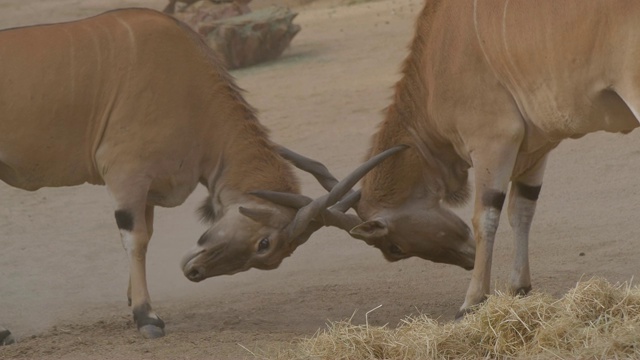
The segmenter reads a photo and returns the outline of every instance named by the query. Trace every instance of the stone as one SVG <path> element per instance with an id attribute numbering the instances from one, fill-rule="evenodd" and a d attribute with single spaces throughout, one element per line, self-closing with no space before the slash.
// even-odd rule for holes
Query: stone
<path id="1" fill-rule="evenodd" d="M 298 15 L 286 7 L 272 6 L 252 12 L 248 5 L 251 0 L 235 0 L 230 3 L 216 4 L 208 0 L 194 3 L 174 15 L 203 36 L 207 44 L 217 53 L 228 69 L 235 69 L 249 66 L 266 61 L 277 59 L 289 45 L 294 36 L 300 31 L 300 26 L 293 23 L 293 19 Z"/>

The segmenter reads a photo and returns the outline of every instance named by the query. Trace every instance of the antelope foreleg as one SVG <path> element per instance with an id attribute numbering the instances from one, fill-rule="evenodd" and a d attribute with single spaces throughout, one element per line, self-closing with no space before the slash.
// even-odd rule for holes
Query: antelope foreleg
<path id="1" fill-rule="evenodd" d="M 533 167 L 523 175 L 513 181 L 509 196 L 509 205 L 508 212 L 510 224 L 514 232 L 514 261 L 510 279 L 510 290 L 513 295 L 527 295 L 531 290 L 531 279 L 528 252 L 529 234 L 535 211 L 538 197 L 541 189 L 546 161 L 546 155 Z"/>
<path id="2" fill-rule="evenodd" d="M 151 307 L 151 303 L 146 280 L 146 252 L 150 238 L 149 223 L 153 216 L 153 207 L 148 206 L 138 210 L 131 207 L 125 207 L 116 211 L 115 215 L 117 224 L 120 230 L 123 245 L 129 257 L 130 274 L 129 279 L 128 297 L 133 310 L 133 314 L 134 320 L 138 329 L 143 336 L 147 338 L 155 338 L 164 336 L 164 323 L 155 313 Z"/>
<path id="3" fill-rule="evenodd" d="M 145 217 L 147 229 L 147 233 L 150 240 L 151 239 L 153 232 L 154 207 L 152 206 L 147 206 L 145 212 Z M 132 306 L 131 289 L 131 277 L 129 277 L 129 279 L 127 291 L 127 298 L 128 306 Z"/>
<path id="4" fill-rule="evenodd" d="M 522 135 L 516 133 L 508 137 L 509 141 L 502 143 L 495 141 L 489 144 L 483 144 L 483 147 L 472 155 L 475 172 L 476 193 L 473 220 L 473 228 L 476 245 L 475 263 L 470 284 L 467 291 L 464 302 L 455 318 L 460 318 L 472 307 L 483 302 L 490 291 L 491 272 L 493 249 L 501 212 L 506 197 L 506 193 L 515 162 Z"/>

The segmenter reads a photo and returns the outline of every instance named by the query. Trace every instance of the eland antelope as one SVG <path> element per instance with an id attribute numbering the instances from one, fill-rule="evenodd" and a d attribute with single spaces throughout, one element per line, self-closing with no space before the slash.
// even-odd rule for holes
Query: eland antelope
<path id="1" fill-rule="evenodd" d="M 87 183 L 106 186 L 115 203 L 115 221 L 120 231 L 122 243 L 128 255 L 130 271 L 127 295 L 137 328 L 145 338 L 164 336 L 164 323 L 152 308 L 146 279 L 145 260 L 147 247 L 153 231 L 154 206 L 173 207 L 182 204 L 200 182 L 210 192 L 200 212 L 212 224 L 182 261 L 182 268 L 186 277 L 195 282 L 219 274 L 231 274 L 252 268 L 273 269 L 326 221 L 331 225 L 335 209 L 325 209 L 338 201 L 339 197 L 301 204 L 301 211 L 270 203 L 251 195 L 251 191 L 264 190 L 298 193 L 299 189 L 291 164 L 281 156 L 239 89 L 198 35 L 172 17 L 152 10 L 124 9 L 69 23 L 25 27 L 0 31 L 1 84 L 0 117 L 0 179 L 14 187 L 31 191 L 44 187 L 69 186 Z M 0 344 L 13 341 L 8 330 L 0 327 Z M 342 185 L 331 182 L 331 187 L 351 187 L 359 179 L 355 177 Z M 341 214 L 354 224 L 360 220 Z M 350 204 L 336 204 L 345 211 Z M 369 170 L 376 163 L 368 162 Z"/>
<path id="2" fill-rule="evenodd" d="M 632 0 L 521 0 L 426 0 L 417 22 L 416 31 L 390 106 L 385 111 L 385 117 L 372 141 L 371 154 L 400 143 L 411 146 L 393 161 L 381 164 L 364 177 L 357 212 L 364 221 L 349 231 L 351 235 L 381 250 L 387 260 L 394 261 L 414 256 L 473 269 L 471 281 L 457 317 L 463 316 L 471 307 L 482 302 L 490 290 L 493 245 L 501 212 L 508 193 L 508 219 L 515 236 L 515 254 L 510 279 L 510 290 L 516 294 L 526 294 L 532 289 L 528 253 L 529 232 L 541 188 L 547 155 L 564 139 L 575 138 L 597 131 L 628 133 L 640 124 L 640 2 Z M 467 183 L 468 171 L 472 166 L 475 178 L 473 231 L 446 207 L 463 204 L 470 196 Z"/>
<path id="3" fill-rule="evenodd" d="M 386 110 L 386 116 L 373 140 L 372 153 L 398 143 L 410 144 L 411 148 L 398 156 L 394 162 L 383 163 L 364 178 L 361 199 L 356 210 L 365 222 L 350 231 L 353 236 L 379 248 L 390 261 L 414 256 L 473 269 L 471 281 L 457 317 L 483 301 L 490 290 L 492 255 L 496 231 L 509 186 L 508 219 L 515 236 L 515 254 L 510 280 L 510 290 L 516 294 L 527 294 L 531 289 L 528 249 L 529 232 L 541 188 L 547 155 L 564 139 L 575 138 L 597 131 L 628 133 L 640 124 L 640 2 L 629 0 L 554 1 L 550 0 L 511 1 L 507 0 L 427 0 L 418 20 L 416 32 L 391 104 Z M 444 206 L 461 204 L 467 197 L 467 171 L 474 168 L 475 188 L 472 236 L 465 223 Z"/>
<path id="4" fill-rule="evenodd" d="M 164 323 L 152 310 L 145 274 L 145 254 L 153 229 L 154 206 L 173 207 L 181 204 L 200 182 L 209 189 L 208 207 L 216 210 L 217 223 L 207 233 L 226 234 L 218 241 L 241 242 L 252 248 L 256 261 L 248 254 L 232 263 L 240 268 L 252 261 L 261 262 L 257 252 L 266 250 L 262 240 L 281 228 L 281 222 L 296 215 L 292 210 L 265 204 L 248 195 L 249 191 L 267 188 L 298 192 L 298 186 L 290 165 L 276 153 L 264 127 L 257 121 L 254 111 L 243 99 L 237 87 L 199 37 L 173 18 L 151 10 L 128 9 L 109 12 L 92 18 L 67 23 L 24 27 L 0 31 L 2 95 L 0 126 L 0 179 L 12 186 L 27 190 L 56 186 L 68 186 L 86 183 L 106 185 L 115 203 L 115 220 L 120 231 L 123 245 L 129 255 L 130 279 L 127 295 L 137 327 L 145 337 L 163 336 Z M 258 223 L 238 212 L 241 206 L 254 211 L 270 211 L 274 214 L 272 223 Z M 194 270 L 186 275 L 195 278 L 203 275 Z M 210 240 L 204 235 L 201 244 Z"/>

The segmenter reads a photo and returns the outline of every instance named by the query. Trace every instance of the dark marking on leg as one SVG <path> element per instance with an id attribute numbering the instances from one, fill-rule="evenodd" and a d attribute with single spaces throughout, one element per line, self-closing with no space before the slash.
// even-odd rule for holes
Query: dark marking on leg
<path id="1" fill-rule="evenodd" d="M 505 201 L 506 195 L 504 192 L 499 191 L 491 189 L 488 189 L 483 193 L 482 198 L 482 203 L 485 207 L 489 207 L 494 208 L 500 211 L 502 208 Z"/>
<path id="2" fill-rule="evenodd" d="M 159 329 L 164 329 L 165 325 L 163 320 L 158 317 L 157 319 L 149 317 L 148 315 L 151 310 L 151 306 L 146 303 L 141 305 L 140 305 L 133 308 L 133 314 L 134 320 L 138 329 L 144 326 L 149 325 L 155 326 L 161 328 Z"/>
<path id="3" fill-rule="evenodd" d="M 134 221 L 133 216 L 130 211 L 126 210 L 116 210 L 115 213 L 115 217 L 117 225 L 120 230 L 131 231 L 133 230 L 134 225 Z"/>
<path id="4" fill-rule="evenodd" d="M 515 185 L 516 185 L 517 194 L 522 197 L 529 200 L 534 201 L 538 199 L 540 191 L 541 191 L 541 186 L 532 186 L 526 185 L 522 183 L 517 182 Z"/>

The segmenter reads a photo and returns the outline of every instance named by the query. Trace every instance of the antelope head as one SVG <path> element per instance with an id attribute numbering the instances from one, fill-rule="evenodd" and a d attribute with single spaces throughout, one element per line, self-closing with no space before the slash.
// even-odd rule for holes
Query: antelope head
<path id="1" fill-rule="evenodd" d="M 456 265 L 468 270 L 473 269 L 475 258 L 475 243 L 469 227 L 454 213 L 441 205 L 437 200 L 416 197 L 410 199 L 395 207 L 389 207 L 362 201 L 358 206 L 358 213 L 365 221 L 350 230 L 351 236 L 379 249 L 387 261 L 393 262 L 415 256 L 435 262 Z"/>
<path id="2" fill-rule="evenodd" d="M 281 149 L 281 154 L 293 162 L 297 166 L 312 172 L 324 187 L 332 190 L 327 194 L 314 200 L 299 194 L 282 193 L 267 191 L 256 191 L 245 194 L 232 193 L 223 191 L 208 197 L 201 209 L 201 215 L 212 225 L 198 241 L 197 245 L 184 256 L 181 266 L 186 277 L 193 281 L 198 282 L 210 277 L 221 275 L 229 275 L 255 268 L 265 270 L 274 269 L 299 246 L 305 242 L 316 231 L 324 225 L 339 227 L 348 230 L 359 224 L 361 220 L 357 216 L 343 213 L 358 201 L 359 193 L 351 191 L 352 187 L 369 171 L 385 159 L 403 148 L 394 148 L 373 157 L 340 182 L 336 181 L 320 163 L 303 157 L 285 149 Z M 270 201 L 262 200 L 266 196 Z"/>
<path id="3" fill-rule="evenodd" d="M 347 231 L 353 237 L 363 241 L 381 251 L 386 260 L 393 262 L 415 256 L 435 262 L 456 265 L 469 270 L 474 267 L 475 253 L 475 243 L 470 229 L 458 216 L 443 206 L 443 200 L 431 193 L 420 192 L 414 194 L 398 204 L 392 205 L 378 203 L 365 196 L 354 205 L 362 221 L 342 221 L 324 222 L 328 226 L 335 226 Z M 315 175 L 319 171 L 307 167 L 300 161 L 291 161 L 298 167 Z M 264 198 L 280 204 L 286 204 L 283 200 L 273 196 L 273 194 L 261 194 Z M 321 176 L 337 182 L 327 171 Z"/>

